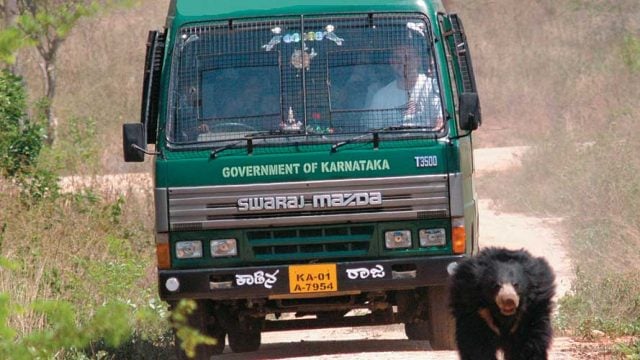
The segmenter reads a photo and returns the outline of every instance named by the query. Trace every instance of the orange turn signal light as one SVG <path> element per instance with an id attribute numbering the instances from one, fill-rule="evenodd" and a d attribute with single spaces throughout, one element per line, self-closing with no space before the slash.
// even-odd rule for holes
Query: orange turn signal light
<path id="1" fill-rule="evenodd" d="M 169 245 L 168 243 L 158 243 L 156 245 L 157 265 L 159 269 L 169 269 L 171 266 L 171 261 Z"/>
<path id="2" fill-rule="evenodd" d="M 461 254 L 465 253 L 466 247 L 466 231 L 464 225 L 459 227 L 454 227 L 452 233 L 452 240 L 453 250 L 454 254 Z"/>

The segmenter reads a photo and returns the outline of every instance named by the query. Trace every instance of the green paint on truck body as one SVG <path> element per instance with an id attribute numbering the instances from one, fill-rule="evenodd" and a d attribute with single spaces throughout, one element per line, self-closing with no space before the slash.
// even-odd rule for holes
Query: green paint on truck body
<path id="1" fill-rule="evenodd" d="M 154 171 L 158 243 L 169 242 L 171 267 L 159 270 L 161 298 L 171 301 L 187 298 L 242 301 L 256 299 L 272 301 L 272 297 L 292 298 L 286 289 L 287 271 L 291 265 L 331 263 L 350 274 L 340 274 L 338 288 L 353 293 L 400 291 L 447 284 L 447 265 L 477 252 L 478 218 L 475 192 L 471 133 L 460 129 L 458 102 L 463 76 L 457 60 L 446 11 L 440 0 L 324 0 L 234 1 L 172 0 L 169 7 L 159 89 L 156 152 Z M 348 121 L 341 127 L 330 123 L 341 116 L 356 123 L 364 116 L 351 109 L 335 109 L 332 102 L 331 60 L 373 54 L 381 55 L 373 64 L 393 65 L 381 60 L 399 33 L 410 38 L 410 44 L 419 43 L 428 59 L 423 66 L 434 80 L 444 126 L 401 128 L 392 127 L 359 128 Z M 260 112 L 227 118 L 213 116 L 213 93 L 229 84 L 207 84 L 210 98 L 203 95 L 207 76 L 218 79 L 235 72 L 236 68 L 258 68 L 264 82 L 273 68 L 280 78 L 277 113 L 262 117 L 278 117 L 281 126 L 256 132 Z M 336 21 L 356 19 L 351 29 L 345 21 L 335 32 L 336 37 L 363 27 L 368 31 L 363 37 L 375 36 L 375 26 L 362 25 L 362 19 L 377 16 L 391 25 L 387 44 L 346 37 L 345 43 L 374 44 L 360 52 L 327 37 Z M 239 56 L 215 53 L 235 40 L 239 29 L 249 34 Z M 384 267 L 386 276 L 377 283 L 367 283 L 364 278 L 348 284 L 357 269 L 364 272 Z M 227 256 L 214 256 L 216 241 L 236 240 L 238 253 Z M 454 228 L 462 226 L 466 229 L 466 247 L 463 253 L 453 251 Z M 182 93 L 197 96 L 195 115 L 183 115 Z M 408 232 L 413 240 L 409 247 L 391 249 L 386 246 L 400 241 Z M 277 132 L 302 119 L 306 122 L 295 133 Z M 261 286 L 266 273 L 281 282 L 272 288 Z M 179 278 L 182 288 L 168 291 L 166 280 Z M 296 30 L 294 23 L 304 30 L 307 18 L 317 22 L 308 32 Z M 357 65 L 354 59 L 333 64 L 336 68 Z M 182 244 L 181 255 L 200 252 L 195 258 L 179 258 L 177 245 Z M 296 51 L 293 35 L 303 37 Z M 201 129 L 213 138 L 209 140 L 199 138 Z M 281 18 L 289 27 L 280 33 Z M 205 50 L 194 47 L 199 40 Z M 391 278 L 392 272 L 406 277 Z M 278 41 L 270 49 L 269 39 Z M 306 66 L 305 55 L 311 56 Z"/>

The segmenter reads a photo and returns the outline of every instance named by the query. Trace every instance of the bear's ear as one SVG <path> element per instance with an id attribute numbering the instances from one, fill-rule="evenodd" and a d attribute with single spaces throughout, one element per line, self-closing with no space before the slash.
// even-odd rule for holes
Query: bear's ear
<path id="1" fill-rule="evenodd" d="M 476 280 L 479 276 L 479 272 L 481 271 L 478 267 L 474 259 L 469 259 L 469 260 L 459 263 L 455 270 L 453 276 L 456 281 L 471 282 L 476 282 Z"/>
<path id="2" fill-rule="evenodd" d="M 451 285 L 454 296 L 466 298 L 477 296 L 479 290 L 481 286 L 481 281 L 482 270 L 474 259 L 470 259 L 460 263 L 457 267 L 451 278 Z"/>
<path id="3" fill-rule="evenodd" d="M 539 257 L 533 258 L 532 256 L 531 260 L 525 268 L 528 274 L 531 285 L 531 293 L 533 299 L 540 300 L 551 300 L 555 294 L 555 275 L 553 270 L 545 258 Z"/>

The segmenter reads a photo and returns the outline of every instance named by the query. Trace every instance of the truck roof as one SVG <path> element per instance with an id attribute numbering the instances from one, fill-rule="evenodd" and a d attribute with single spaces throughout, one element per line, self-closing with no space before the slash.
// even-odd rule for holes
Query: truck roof
<path id="1" fill-rule="evenodd" d="M 193 0 L 171 0 L 167 21 L 167 27 L 180 27 L 184 24 L 196 22 L 240 18 L 292 15 L 310 15 L 326 13 L 356 13 L 379 12 L 418 12 L 429 14 L 435 11 L 444 11 L 441 0 L 352 0 L 348 1 L 342 0 L 279 0 L 275 1 L 259 0 L 217 0 L 213 1 Z"/>

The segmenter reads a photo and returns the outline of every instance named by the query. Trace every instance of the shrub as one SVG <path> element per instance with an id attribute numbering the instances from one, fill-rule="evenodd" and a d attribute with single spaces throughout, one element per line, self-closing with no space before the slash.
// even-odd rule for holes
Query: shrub
<path id="1" fill-rule="evenodd" d="M 29 171 L 35 164 L 43 145 L 43 130 L 41 126 L 26 117 L 26 95 L 21 78 L 4 69 L 0 74 L 0 169 L 5 176 L 13 177 Z"/>

